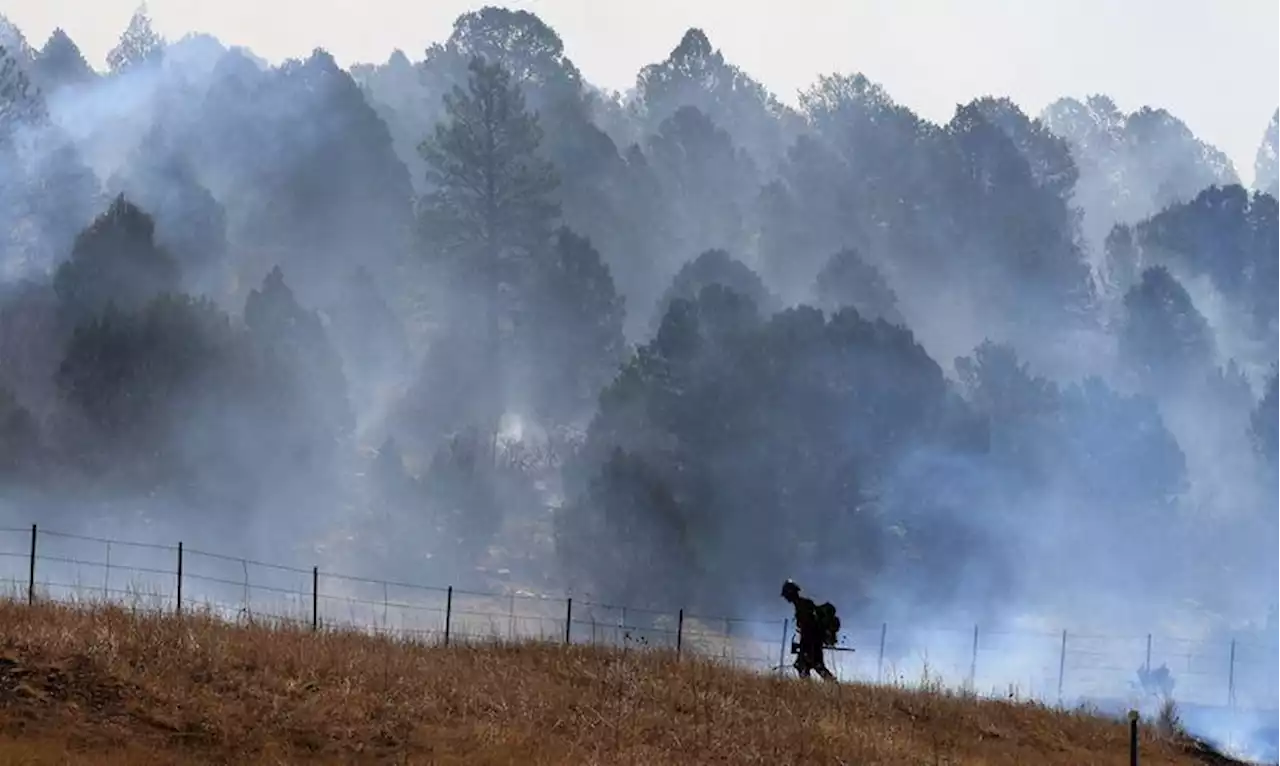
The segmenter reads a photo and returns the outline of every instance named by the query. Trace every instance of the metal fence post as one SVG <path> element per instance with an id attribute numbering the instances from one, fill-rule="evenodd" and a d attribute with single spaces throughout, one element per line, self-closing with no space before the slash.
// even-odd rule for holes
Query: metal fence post
<path id="1" fill-rule="evenodd" d="M 678 611 L 677 625 L 676 648 L 677 658 L 682 657 L 682 644 L 683 634 L 684 612 L 683 608 Z"/>
<path id="2" fill-rule="evenodd" d="M 177 571 L 176 578 L 177 582 L 176 601 L 176 613 L 181 615 L 183 597 L 182 593 L 183 573 L 183 542 L 179 540 L 177 551 Z"/>
<path id="3" fill-rule="evenodd" d="M 971 661 L 971 665 L 969 677 L 969 685 L 971 689 L 976 691 L 976 665 L 979 643 L 979 624 L 974 624 L 973 637 Z"/>
<path id="4" fill-rule="evenodd" d="M 572 597 L 567 598 L 566 612 L 566 616 L 564 636 L 564 641 L 566 645 L 571 643 L 572 606 L 573 601 Z"/>
<path id="5" fill-rule="evenodd" d="M 879 650 L 877 666 L 877 683 L 882 683 L 882 674 L 886 643 L 887 627 L 887 621 L 882 623 L 882 627 L 879 644 Z"/>
<path id="6" fill-rule="evenodd" d="M 1062 632 L 1060 656 L 1060 662 L 1057 695 L 1059 703 L 1061 703 L 1063 693 L 1065 670 L 1065 658 L 1067 643 L 1067 632 L 1064 628 Z"/>
<path id="7" fill-rule="evenodd" d="M 312 628 L 313 632 L 318 630 L 318 566 L 313 566 L 312 615 Z"/>
<path id="8" fill-rule="evenodd" d="M 725 645 L 722 649 L 721 656 L 724 657 L 727 651 L 730 667 L 736 667 L 736 653 L 733 645 L 731 633 L 731 618 L 725 617 L 725 628 L 724 635 Z"/>
<path id="9" fill-rule="evenodd" d="M 1228 686 L 1228 706 L 1234 708 L 1235 702 L 1235 696 L 1234 673 L 1236 661 L 1236 649 L 1237 643 L 1235 638 L 1231 639 L 1230 652 Z"/>
<path id="10" fill-rule="evenodd" d="M 34 605 L 35 583 L 35 574 L 37 543 L 37 525 L 33 523 L 31 530 L 29 569 L 28 604 Z"/>
<path id="11" fill-rule="evenodd" d="M 514 636 L 516 623 L 515 610 L 515 605 L 516 597 L 514 593 L 510 594 L 509 615 L 509 641 L 513 641 L 515 640 Z"/>
<path id="12" fill-rule="evenodd" d="M 446 596 L 445 624 L 444 627 L 444 646 L 449 646 L 451 633 L 451 619 L 453 595 L 453 586 L 448 586 Z"/>
<path id="13" fill-rule="evenodd" d="M 1139 761 L 1138 742 L 1138 728 L 1139 714 L 1137 710 L 1130 710 L 1128 715 L 1129 723 L 1129 734 L 1130 766 L 1138 766 Z"/>

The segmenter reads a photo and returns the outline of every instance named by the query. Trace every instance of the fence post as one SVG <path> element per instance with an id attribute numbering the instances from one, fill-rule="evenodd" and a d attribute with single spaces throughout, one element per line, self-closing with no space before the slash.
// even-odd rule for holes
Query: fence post
<path id="1" fill-rule="evenodd" d="M 882 683 L 882 671 L 885 652 L 887 629 L 887 621 L 882 623 L 882 629 L 880 637 L 877 667 L 877 683 Z"/>
<path id="2" fill-rule="evenodd" d="M 1237 643 L 1235 638 L 1231 640 L 1228 685 L 1228 706 L 1234 709 L 1235 701 L 1234 674 L 1236 655 L 1236 647 Z"/>
<path id="3" fill-rule="evenodd" d="M 976 665 L 979 643 L 979 625 L 975 623 L 973 633 L 973 638 L 971 660 L 971 665 L 969 677 L 969 685 L 972 690 L 976 691 Z"/>
<path id="4" fill-rule="evenodd" d="M 564 639 L 566 645 L 571 643 L 572 606 L 572 597 L 567 598 L 566 613 L 566 617 Z"/>
<path id="5" fill-rule="evenodd" d="M 453 586 L 448 586 L 446 596 L 445 624 L 444 627 L 444 646 L 448 647 L 450 643 L 451 627 L 451 618 L 453 594 Z"/>
<path id="6" fill-rule="evenodd" d="M 177 551 L 177 577 L 176 606 L 176 613 L 181 615 L 182 609 L 182 602 L 183 598 L 182 594 L 183 572 L 183 542 L 179 540 Z"/>
<path id="7" fill-rule="evenodd" d="M 785 661 L 786 652 L 790 630 L 790 622 L 789 618 L 784 618 L 783 623 L 782 637 L 780 647 L 778 671 L 780 675 L 784 675 L 786 662 Z"/>
<path id="8" fill-rule="evenodd" d="M 684 622 L 684 609 L 680 608 L 678 612 L 676 646 L 677 659 L 681 658 L 682 652 L 683 624 Z"/>
<path id="9" fill-rule="evenodd" d="M 724 634 L 725 644 L 722 650 L 722 658 L 727 651 L 730 667 L 736 667 L 736 653 L 733 646 L 731 635 L 731 618 L 725 617 L 725 630 Z"/>
<path id="10" fill-rule="evenodd" d="M 35 578 L 35 574 L 37 543 L 37 525 L 33 523 L 31 530 L 31 535 L 29 567 L 28 605 L 34 605 Z"/>
<path id="11" fill-rule="evenodd" d="M 1137 710 L 1130 710 L 1128 715 L 1129 723 L 1129 736 L 1130 766 L 1138 766 L 1139 761 L 1138 744 L 1138 728 L 1139 714 Z"/>
<path id="12" fill-rule="evenodd" d="M 1065 658 L 1067 642 L 1067 632 L 1064 628 L 1062 632 L 1060 656 L 1060 662 L 1057 695 L 1059 703 L 1061 703 L 1063 693 L 1065 670 Z"/>
<path id="13" fill-rule="evenodd" d="M 313 570 L 312 613 L 312 628 L 313 632 L 318 631 L 318 566 L 313 566 Z"/>
<path id="14" fill-rule="evenodd" d="M 515 615 L 515 603 L 516 597 L 514 593 L 510 594 L 509 615 L 509 641 L 514 642 L 514 636 L 516 620 Z"/>

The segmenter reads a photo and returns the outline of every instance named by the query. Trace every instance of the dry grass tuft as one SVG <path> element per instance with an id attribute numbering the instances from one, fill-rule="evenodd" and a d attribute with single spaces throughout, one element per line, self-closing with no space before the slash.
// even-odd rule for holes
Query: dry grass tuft
<path id="1" fill-rule="evenodd" d="M 1155 723 L 1156 731 L 1162 736 L 1168 738 L 1181 738 L 1186 736 L 1176 702 L 1171 698 L 1167 697 L 1162 700 Z"/>
<path id="2" fill-rule="evenodd" d="M 515 764 L 962 764 L 1127 765 L 1127 724 L 1030 704 L 979 700 L 970 695 L 846 684 L 836 687 L 750 674 L 664 652 L 628 652 L 532 643 L 438 648 L 349 633 L 228 625 L 206 615 L 154 616 L 115 607 L 0 604 L 0 762 L 33 764 L 348 763 Z M 1193 764 L 1197 761 L 1175 741 L 1144 730 L 1142 764 Z"/>

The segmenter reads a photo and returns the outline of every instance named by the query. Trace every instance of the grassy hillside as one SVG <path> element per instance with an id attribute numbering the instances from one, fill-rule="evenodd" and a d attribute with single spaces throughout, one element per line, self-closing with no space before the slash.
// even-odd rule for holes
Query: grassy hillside
<path id="1" fill-rule="evenodd" d="M 50 764 L 323 763 L 520 764 L 959 764 L 1127 765 L 1126 724 L 1031 705 L 979 700 L 939 692 L 852 685 L 833 687 L 791 679 L 767 678 L 668 654 L 528 644 L 435 648 L 352 634 L 235 626 L 202 616 L 149 616 L 114 608 L 44 605 L 33 607 L 0 601 L 0 763 Z M 1143 765 L 1204 763 L 1178 742 L 1143 731 Z"/>

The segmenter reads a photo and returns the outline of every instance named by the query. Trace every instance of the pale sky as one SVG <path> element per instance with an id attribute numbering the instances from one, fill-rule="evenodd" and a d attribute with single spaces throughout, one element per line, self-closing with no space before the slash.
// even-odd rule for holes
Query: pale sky
<path id="1" fill-rule="evenodd" d="M 1252 181 L 1254 154 L 1280 97 L 1280 1 L 1267 0 L 789 0 L 515 0 L 505 5 L 534 11 L 560 33 L 570 57 L 593 83 L 622 91 L 632 85 L 639 67 L 665 58 L 689 26 L 700 26 L 725 55 L 789 103 L 821 73 L 860 72 L 885 86 L 894 98 L 929 119 L 946 122 L 956 105 L 982 95 L 1008 95 L 1032 115 L 1058 97 L 1108 92 L 1125 111 L 1147 104 L 1168 108 L 1201 137 L 1228 153 L 1245 183 Z M 148 0 L 157 31 L 172 40 L 194 30 L 211 33 L 227 44 L 244 45 L 273 63 L 324 47 L 342 64 L 383 61 L 398 47 L 416 61 L 429 44 L 446 38 L 457 15 L 486 4 L 461 0 Z M 0 9 L 38 47 L 58 25 L 75 39 L 92 65 L 100 70 L 137 4 L 137 0 L 0 0 Z"/>

